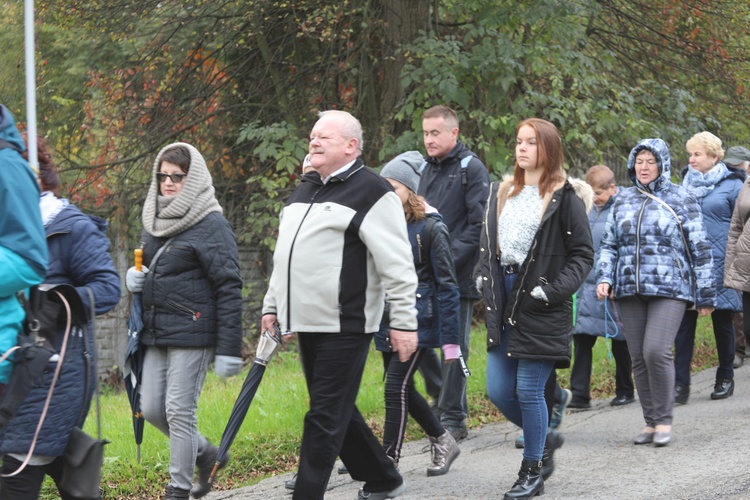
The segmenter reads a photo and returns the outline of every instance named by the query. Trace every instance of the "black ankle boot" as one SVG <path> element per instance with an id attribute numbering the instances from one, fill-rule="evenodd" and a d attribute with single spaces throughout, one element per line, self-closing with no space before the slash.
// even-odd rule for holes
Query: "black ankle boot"
<path id="1" fill-rule="evenodd" d="M 675 386 L 675 405 L 682 405 L 687 404 L 689 398 L 690 392 L 690 386 L 688 385 L 677 383 Z"/>
<path id="2" fill-rule="evenodd" d="M 162 500 L 189 500 L 190 492 L 189 490 L 178 488 L 168 485 L 165 490 L 165 495 Z"/>
<path id="3" fill-rule="evenodd" d="M 547 434 L 542 460 L 541 473 L 544 480 L 547 480 L 553 473 L 555 468 L 554 459 L 554 452 L 564 444 L 564 438 L 560 432 L 550 429 Z"/>
<path id="4" fill-rule="evenodd" d="M 544 493 L 544 480 L 541 475 L 541 461 L 537 461 L 523 460 L 518 474 L 518 478 L 511 489 L 504 494 L 504 500 L 529 499 Z"/>
<path id="5" fill-rule="evenodd" d="M 724 399 L 729 397 L 733 395 L 734 387 L 735 387 L 733 379 L 717 379 L 715 385 L 714 390 L 709 397 L 713 400 Z"/>

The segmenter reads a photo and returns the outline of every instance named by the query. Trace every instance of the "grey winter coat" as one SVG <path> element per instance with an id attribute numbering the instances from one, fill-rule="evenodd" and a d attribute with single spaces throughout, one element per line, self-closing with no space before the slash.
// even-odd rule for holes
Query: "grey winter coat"
<path id="1" fill-rule="evenodd" d="M 613 304 L 607 303 L 608 309 L 605 311 L 605 302 L 597 299 L 596 290 L 596 269 L 592 268 L 576 296 L 577 313 L 575 326 L 572 333 L 612 337 L 618 340 L 625 340 L 620 328 L 617 324 L 617 314 Z M 601 240 L 608 217 L 617 196 L 613 196 L 600 208 L 594 207 L 589 213 L 589 221 L 595 253 L 599 250 Z M 605 312 L 611 314 L 613 319 L 605 321 Z"/>
<path id="2" fill-rule="evenodd" d="M 736 202 L 729 230 L 725 263 L 724 272 L 724 286 L 743 292 L 750 292 L 750 230 L 745 230 L 750 214 L 750 177 L 748 177 L 743 184 Z"/>

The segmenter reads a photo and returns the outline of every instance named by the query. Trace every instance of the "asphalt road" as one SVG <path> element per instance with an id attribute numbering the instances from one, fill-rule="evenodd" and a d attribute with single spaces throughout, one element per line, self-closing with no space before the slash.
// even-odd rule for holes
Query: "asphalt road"
<path id="1" fill-rule="evenodd" d="M 750 499 L 750 365 L 735 371 L 736 390 L 733 397 L 714 402 L 708 397 L 712 391 L 715 371 L 712 369 L 693 375 L 690 402 L 676 408 L 672 441 L 667 447 L 657 448 L 650 445 L 635 446 L 631 442 L 644 426 L 639 402 L 618 408 L 610 407 L 607 400 L 595 401 L 592 409 L 568 411 L 561 428 L 566 444 L 555 454 L 556 472 L 545 484 L 544 499 L 693 499 Z M 428 441 L 424 439 L 406 444 L 400 466 L 407 488 L 400 500 L 431 499 L 498 499 L 513 485 L 521 460 L 521 450 L 514 449 L 514 441 L 521 431 L 512 424 L 496 424 L 470 430 L 468 438 L 460 443 L 462 452 L 447 475 L 427 478 L 426 468 L 430 460 Z M 267 479 L 253 486 L 225 492 L 213 492 L 204 498 L 211 500 L 291 499 L 283 483 L 291 473 Z M 360 485 L 349 477 L 337 475 L 334 469 L 326 496 L 327 500 L 356 499 Z"/>

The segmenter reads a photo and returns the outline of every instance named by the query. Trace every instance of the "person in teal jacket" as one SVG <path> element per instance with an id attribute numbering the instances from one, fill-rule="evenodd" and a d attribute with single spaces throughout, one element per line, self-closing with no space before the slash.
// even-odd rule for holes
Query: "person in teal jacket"
<path id="1" fill-rule="evenodd" d="M 19 153 L 26 149 L 9 110 L 0 103 L 0 205 L 0 281 L 0 356 L 16 345 L 25 315 L 16 293 L 42 282 L 47 270 L 47 246 L 38 203 L 40 193 L 35 174 Z M 0 391 L 8 382 L 12 365 L 7 359 L 0 366 Z"/>

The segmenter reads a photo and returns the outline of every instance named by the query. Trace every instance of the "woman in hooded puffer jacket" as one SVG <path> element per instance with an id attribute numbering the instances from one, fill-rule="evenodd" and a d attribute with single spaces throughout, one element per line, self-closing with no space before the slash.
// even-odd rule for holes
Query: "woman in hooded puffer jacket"
<path id="1" fill-rule="evenodd" d="M 597 297 L 603 301 L 608 295 L 618 301 L 625 336 L 633 363 L 634 376 L 646 426 L 634 440 L 635 444 L 668 445 L 672 436 L 675 374 L 672 353 L 672 345 L 686 308 L 695 304 L 701 317 L 710 314 L 714 308 L 716 290 L 710 244 L 707 237 L 700 207 L 695 197 L 670 180 L 670 155 L 666 143 L 659 138 L 642 140 L 631 151 L 628 161 L 628 173 L 634 185 L 621 191 L 611 211 L 602 237 L 597 264 Z"/>

